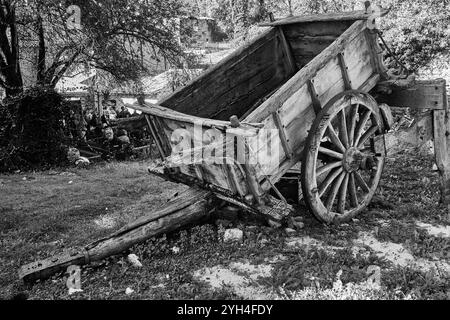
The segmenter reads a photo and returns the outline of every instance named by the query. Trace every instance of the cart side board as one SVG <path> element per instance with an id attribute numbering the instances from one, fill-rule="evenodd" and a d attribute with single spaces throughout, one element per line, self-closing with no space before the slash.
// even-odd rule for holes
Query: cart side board
<path id="1" fill-rule="evenodd" d="M 241 117 L 249 107 L 257 103 L 261 96 L 275 90 L 287 80 L 295 72 L 289 64 L 289 60 L 286 55 L 280 35 L 276 28 L 270 28 L 249 44 L 238 50 L 223 61 L 162 101 L 160 105 L 187 114 L 212 119 L 227 120 L 234 115 Z"/>

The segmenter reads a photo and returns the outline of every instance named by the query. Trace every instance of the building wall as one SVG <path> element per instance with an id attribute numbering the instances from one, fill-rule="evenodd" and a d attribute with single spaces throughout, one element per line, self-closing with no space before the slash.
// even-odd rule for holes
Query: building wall
<path id="1" fill-rule="evenodd" d="M 189 42 L 194 45 L 198 47 L 204 47 L 206 44 L 218 42 L 222 42 L 225 38 L 225 34 L 220 31 L 214 19 L 206 17 L 186 17 L 181 20 L 182 26 L 189 28 L 192 28 L 192 36 Z"/>

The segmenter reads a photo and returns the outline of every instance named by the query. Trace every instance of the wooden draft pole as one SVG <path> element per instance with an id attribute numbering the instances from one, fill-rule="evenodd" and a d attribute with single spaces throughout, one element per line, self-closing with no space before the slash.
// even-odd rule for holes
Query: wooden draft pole
<path id="1" fill-rule="evenodd" d="M 53 275 L 66 270 L 67 266 L 74 265 L 80 266 L 105 259 L 105 258 L 122 252 L 137 244 L 144 242 L 153 237 L 174 231 L 198 221 L 208 216 L 214 208 L 215 195 L 211 192 L 194 188 L 190 188 L 177 197 L 167 203 L 162 209 L 148 214 L 131 223 L 115 233 L 105 238 L 99 240 L 79 250 L 74 250 L 43 260 L 31 263 L 20 268 L 18 277 L 26 282 L 31 282 L 41 279 L 47 279 Z"/>

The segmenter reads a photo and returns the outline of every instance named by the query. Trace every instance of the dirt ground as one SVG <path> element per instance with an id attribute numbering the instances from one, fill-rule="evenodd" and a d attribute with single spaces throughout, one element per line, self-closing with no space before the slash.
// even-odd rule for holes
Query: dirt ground
<path id="1" fill-rule="evenodd" d="M 241 243 L 226 243 L 222 241 L 225 227 L 213 220 L 197 227 L 158 238 L 136 246 L 123 254 L 81 270 L 82 292 L 70 295 L 66 286 L 67 275 L 61 275 L 32 286 L 21 283 L 17 275 L 19 266 L 73 247 L 85 245 L 120 228 L 146 212 L 159 207 L 175 193 L 186 188 L 145 174 L 147 163 L 102 164 L 91 168 L 8 175 L 0 175 L 0 298 L 57 299 L 450 299 L 450 217 L 447 208 L 439 207 L 438 174 L 432 170 L 434 160 L 429 156 L 419 156 L 417 150 L 409 150 L 388 159 L 382 181 L 376 196 L 366 212 L 350 223 L 339 226 L 324 226 L 315 221 L 304 208 L 298 208 L 306 226 L 294 235 L 287 235 L 284 230 L 274 230 L 242 214 L 226 228 L 237 227 L 245 232 Z M 139 268 L 134 267 L 125 259 L 128 253 L 136 253 L 143 266 Z"/>

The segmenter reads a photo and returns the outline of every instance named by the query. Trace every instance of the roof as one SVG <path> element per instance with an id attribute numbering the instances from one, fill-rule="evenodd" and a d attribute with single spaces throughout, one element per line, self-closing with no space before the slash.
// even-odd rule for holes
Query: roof
<path id="1" fill-rule="evenodd" d="M 95 70 L 91 70 L 87 72 L 79 72 L 71 76 L 66 76 L 61 78 L 58 82 L 56 86 L 56 90 L 61 93 L 68 93 L 72 94 L 81 93 L 86 93 L 89 88 L 89 82 L 88 80 L 92 79 L 95 75 Z"/>
<path id="2" fill-rule="evenodd" d="M 375 14 L 364 10 L 359 10 L 359 11 L 319 14 L 313 15 L 295 16 L 286 18 L 276 21 L 265 23 L 261 23 L 260 26 L 276 26 L 292 24 L 303 23 L 316 22 L 339 21 L 349 21 L 366 20 Z M 390 11 L 387 9 L 381 9 L 380 16 L 386 15 Z"/>
<path id="3" fill-rule="evenodd" d="M 189 79 L 199 75 L 204 70 L 200 69 L 171 69 L 156 76 L 151 76 L 143 77 L 138 81 L 130 81 L 113 88 L 110 92 L 111 95 L 131 96 L 135 96 L 138 94 L 143 94 L 147 96 L 151 96 L 159 99 L 169 94 L 173 91 L 172 84 L 175 78 L 179 77 L 183 74 L 189 78 Z"/>

